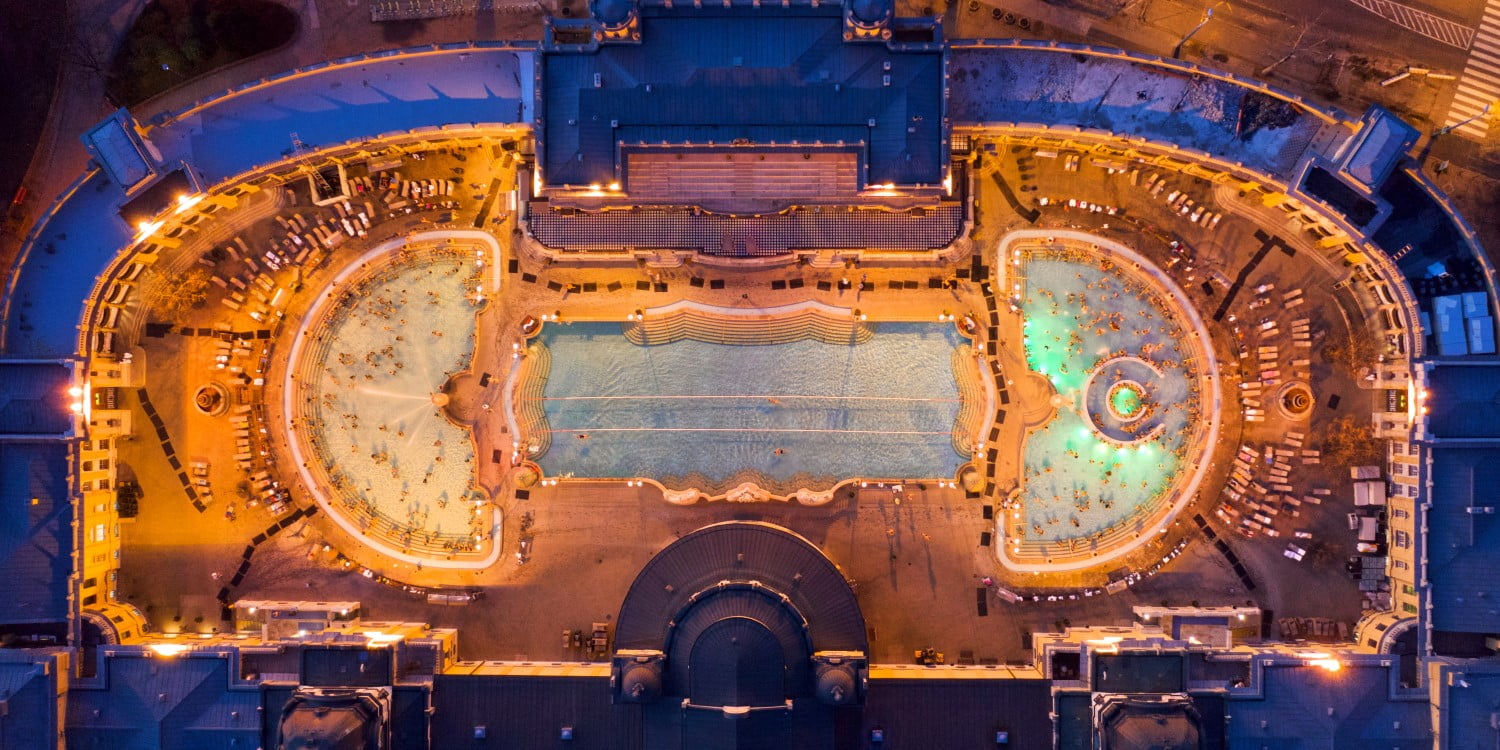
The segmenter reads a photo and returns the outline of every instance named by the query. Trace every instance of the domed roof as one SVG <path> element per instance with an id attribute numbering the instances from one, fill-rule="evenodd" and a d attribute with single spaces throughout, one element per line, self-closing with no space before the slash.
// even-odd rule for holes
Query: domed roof
<path id="1" fill-rule="evenodd" d="M 830 665 L 820 670 L 817 676 L 815 692 L 820 701 L 828 705 L 845 705 L 853 703 L 856 699 L 854 670 L 852 664 L 842 664 L 838 665 Z"/>
<path id="2" fill-rule="evenodd" d="M 621 694 L 637 702 L 648 702 L 654 700 L 660 696 L 662 691 L 662 677 L 659 663 L 637 663 L 629 666 L 625 671 L 621 681 Z"/>
<path id="3" fill-rule="evenodd" d="M 863 24 L 873 25 L 883 20 L 891 13 L 893 5 L 892 0 L 852 0 L 851 11 L 856 20 Z"/>
<path id="4" fill-rule="evenodd" d="M 630 18 L 635 9 L 632 0 L 593 0 L 593 15 L 601 23 L 608 27 L 617 27 L 627 22 Z"/>

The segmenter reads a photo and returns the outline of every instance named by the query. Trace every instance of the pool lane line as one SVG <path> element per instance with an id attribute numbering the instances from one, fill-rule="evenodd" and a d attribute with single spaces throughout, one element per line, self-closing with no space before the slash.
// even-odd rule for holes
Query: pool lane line
<path id="1" fill-rule="evenodd" d="M 783 399 L 798 400 L 853 400 L 958 403 L 962 402 L 961 398 L 946 399 L 942 398 L 859 396 L 766 395 L 761 396 L 747 395 L 600 395 L 598 396 L 568 396 L 529 398 L 523 400 L 558 401 L 601 400 L 687 400 L 692 399 L 703 400 L 726 399 L 771 401 Z"/>
<path id="2" fill-rule="evenodd" d="M 887 435 L 918 435 L 922 436 L 943 435 L 951 435 L 953 430 L 931 431 L 894 431 L 821 428 L 749 428 L 727 427 L 721 428 L 626 427 L 622 428 L 596 428 L 550 429 L 549 433 L 570 433 L 579 434 L 625 432 L 725 432 L 748 433 L 833 433 Z"/>

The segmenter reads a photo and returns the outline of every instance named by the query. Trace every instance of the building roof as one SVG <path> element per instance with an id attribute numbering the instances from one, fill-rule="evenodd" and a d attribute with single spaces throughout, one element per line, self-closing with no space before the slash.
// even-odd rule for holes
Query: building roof
<path id="1" fill-rule="evenodd" d="M 887 748 L 975 748 L 986 747 L 1049 748 L 1053 746 L 1052 722 L 1047 719 L 1052 707 L 1050 680 L 1009 679 L 883 679 L 871 683 L 861 718 L 861 748 L 873 729 L 884 729 Z M 996 732 L 1008 732 L 1009 745 L 996 745 Z"/>
<path id="2" fill-rule="evenodd" d="M 785 594 L 793 608 L 808 622 L 807 635 L 814 650 L 868 651 L 867 636 L 858 604 L 842 573 L 814 544 L 793 532 L 771 524 L 755 522 L 724 522 L 699 529 L 666 546 L 641 570 L 622 603 L 616 629 L 615 644 L 616 649 L 663 649 L 668 639 L 669 624 L 678 619 L 700 594 L 715 588 L 723 581 L 756 582 L 776 595 Z"/>
<path id="3" fill-rule="evenodd" d="M 186 163 L 204 187 L 294 155 L 293 132 L 312 149 L 358 142 L 385 135 L 456 125 L 530 122 L 531 52 L 475 43 L 399 53 L 385 51 L 338 65 L 325 64 L 280 79 L 270 88 L 249 84 L 153 126 L 148 136 L 166 164 Z M 15 354 L 72 354 L 76 348 L 84 300 L 91 294 L 96 277 L 131 240 L 136 229 L 119 215 L 126 193 L 101 170 L 87 175 L 38 232 L 35 245 L 13 278 L 7 315 L 3 317 L 5 351 Z"/>
<path id="4" fill-rule="evenodd" d="M 1336 672 L 1303 665 L 1265 665 L 1261 678 L 1263 698 L 1229 700 L 1228 746 L 1249 748 L 1274 747 L 1283 750 L 1310 750 L 1326 748 L 1369 747 L 1398 750 L 1430 750 L 1432 746 L 1430 710 L 1424 695 L 1414 700 L 1394 700 L 1391 694 L 1394 667 L 1348 665 Z"/>
<path id="5" fill-rule="evenodd" d="M 1376 105 L 1370 108 L 1363 117 L 1361 130 L 1351 141 L 1353 146 L 1341 169 L 1369 190 L 1381 184 L 1420 136 L 1418 131 L 1385 108 Z"/>
<path id="6" fill-rule="evenodd" d="M 880 43 L 844 43 L 840 6 L 762 9 L 705 4 L 701 10 L 686 4 L 679 8 L 644 7 L 640 44 L 604 45 L 594 52 L 548 52 L 543 57 L 544 114 L 539 135 L 545 184 L 584 185 L 616 181 L 617 140 L 710 139 L 723 145 L 738 139 L 788 144 L 794 139 L 820 139 L 827 144 L 856 133 L 867 145 L 867 183 L 938 184 L 942 181 L 946 148 L 943 123 L 943 54 L 938 51 L 896 51 Z"/>
<path id="7" fill-rule="evenodd" d="M 432 748 L 566 747 L 570 750 L 639 750 L 642 745 L 641 706 L 629 704 L 613 705 L 608 678 L 490 676 L 486 675 L 438 675 L 434 678 L 431 741 Z M 559 742 L 562 727 L 574 729 L 572 742 Z M 483 726 L 483 738 L 476 729 Z"/>
<path id="8" fill-rule="evenodd" d="M 1500 361 L 1479 362 L 1440 362 L 1426 373 L 1429 394 L 1424 404 L 1428 407 L 1427 432 L 1434 438 L 1486 438 L 1500 440 L 1500 425 L 1494 417 L 1500 413 Z M 1458 296 L 1441 297 L 1434 301 L 1452 300 L 1452 312 L 1460 341 L 1463 337 L 1462 320 L 1457 317 Z"/>
<path id="9" fill-rule="evenodd" d="M 0 624 L 64 622 L 70 617 L 69 594 L 74 547 L 71 498 L 69 488 L 70 446 L 60 442 L 37 443 L 0 441 L 0 572 Z"/>
<path id="10" fill-rule="evenodd" d="M 1438 443 L 1430 447 L 1432 492 L 1431 507 L 1427 514 L 1427 557 L 1426 578 L 1430 582 L 1431 624 L 1434 630 L 1477 633 L 1500 633 L 1500 577 L 1494 574 L 1500 567 L 1500 502 L 1493 489 L 1500 485 L 1500 446 L 1455 446 Z M 1495 414 L 1492 406 L 1487 413 Z"/>
<path id="11" fill-rule="evenodd" d="M 74 418 L 68 406 L 70 399 L 67 390 L 72 384 L 73 372 L 71 364 L 63 361 L 46 362 L 0 360 L 0 435 L 33 435 L 41 437 L 65 437 L 73 431 Z"/>
<path id="12" fill-rule="evenodd" d="M 129 191 L 154 173 L 140 138 L 134 130 L 134 123 L 126 110 L 122 108 L 103 121 L 84 133 L 81 138 L 88 152 L 117 186 Z"/>
<path id="13" fill-rule="evenodd" d="M 1500 705 L 1500 662 L 1475 661 L 1434 664 L 1433 688 L 1440 693 L 1437 703 L 1440 709 L 1440 735 L 1447 750 L 1493 750 L 1500 741 L 1500 726 L 1496 726 L 1496 712 Z"/>
<path id="14" fill-rule="evenodd" d="M 70 691 L 67 732 L 70 748 L 106 748 L 110 750 L 217 750 L 243 750 L 261 745 L 260 689 L 229 689 L 229 659 L 219 653 L 162 658 L 151 656 L 118 656 L 103 661 L 102 685 L 90 686 L 75 682 Z"/>
<path id="15" fill-rule="evenodd" d="M 66 664 L 55 651 L 0 649 L 0 718 L 0 729 L 0 748 L 56 748 L 58 740 L 57 724 L 59 677 Z"/>

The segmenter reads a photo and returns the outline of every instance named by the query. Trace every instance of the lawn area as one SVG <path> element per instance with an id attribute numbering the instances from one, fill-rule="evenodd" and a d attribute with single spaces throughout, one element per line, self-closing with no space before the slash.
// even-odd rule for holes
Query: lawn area
<path id="1" fill-rule="evenodd" d="M 297 14 L 282 5 L 264 0 L 153 0 L 143 11 L 124 40 L 112 64 L 109 79 L 109 91 L 115 101 L 130 107 L 188 80 L 228 64 L 280 46 L 294 38 L 298 23 Z"/>

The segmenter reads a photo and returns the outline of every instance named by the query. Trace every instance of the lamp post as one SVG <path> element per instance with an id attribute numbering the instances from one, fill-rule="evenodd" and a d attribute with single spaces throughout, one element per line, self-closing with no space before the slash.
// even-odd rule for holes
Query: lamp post
<path id="1" fill-rule="evenodd" d="M 1203 17 L 1198 24 L 1188 31 L 1179 41 L 1173 49 L 1171 57 L 1179 60 L 1182 47 L 1193 36 L 1213 17 L 1214 11 L 1214 7 L 1210 7 L 1205 10 Z"/>
<path id="2" fill-rule="evenodd" d="M 1472 116 L 1456 123 L 1443 127 L 1432 133 L 1432 137 L 1436 138 L 1468 124 L 1487 115 L 1495 102 L 1493 101 L 1486 104 L 1479 112 Z"/>

